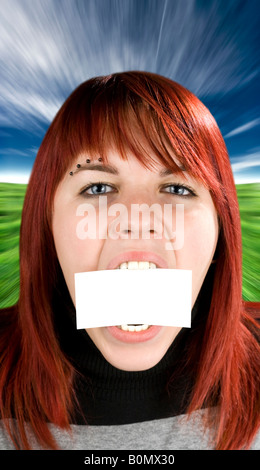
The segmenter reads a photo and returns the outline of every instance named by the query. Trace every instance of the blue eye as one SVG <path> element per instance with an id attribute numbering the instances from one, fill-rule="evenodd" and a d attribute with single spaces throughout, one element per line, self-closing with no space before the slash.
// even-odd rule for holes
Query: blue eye
<path id="1" fill-rule="evenodd" d="M 162 190 L 169 193 L 177 196 L 181 196 L 188 197 L 195 196 L 195 194 L 192 189 L 182 185 L 178 184 L 172 184 L 162 188 Z"/>
<path id="2" fill-rule="evenodd" d="M 89 186 L 83 191 L 84 194 L 93 195 L 91 196 L 96 196 L 108 193 L 114 190 L 115 189 L 111 186 L 106 184 L 101 183 L 97 183 Z"/>

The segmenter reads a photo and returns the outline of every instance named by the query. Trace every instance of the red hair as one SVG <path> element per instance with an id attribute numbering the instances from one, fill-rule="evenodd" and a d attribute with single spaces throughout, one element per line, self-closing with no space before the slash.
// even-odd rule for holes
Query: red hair
<path id="1" fill-rule="evenodd" d="M 151 153 L 167 167 L 177 170 L 174 155 L 190 174 L 199 180 L 209 189 L 218 214 L 220 228 L 210 308 L 204 325 L 193 332 L 193 340 L 189 343 L 188 360 L 194 369 L 196 378 L 189 405 L 189 412 L 215 404 L 214 424 L 216 431 L 215 449 L 241 449 L 249 446 L 259 427 L 259 360 L 258 325 L 254 317 L 259 305 L 252 305 L 250 310 L 242 300 L 241 236 L 239 211 L 234 180 L 225 144 L 214 118 L 198 98 L 177 83 L 158 75 L 142 72 L 125 72 L 89 80 L 78 87 L 69 97 L 59 111 L 47 132 L 38 153 L 28 186 L 23 209 L 20 239 L 20 297 L 17 305 L 2 312 L 1 321 L 2 332 L 0 347 L 1 366 L 0 379 L 0 412 L 2 418 L 15 417 L 17 424 L 15 428 L 6 420 L 8 430 L 17 447 L 30 449 L 25 430 L 25 422 L 29 421 L 40 444 L 53 449 L 56 445 L 47 425 L 48 421 L 69 430 L 70 417 L 75 401 L 73 382 L 75 371 L 62 352 L 55 330 L 55 315 L 53 301 L 62 276 L 54 246 L 52 231 L 52 211 L 54 196 L 58 185 L 78 155 L 84 151 L 100 155 L 106 160 L 106 150 L 113 145 L 123 158 L 127 158 L 127 151 L 131 151 L 142 164 L 150 168 L 154 162 Z"/>

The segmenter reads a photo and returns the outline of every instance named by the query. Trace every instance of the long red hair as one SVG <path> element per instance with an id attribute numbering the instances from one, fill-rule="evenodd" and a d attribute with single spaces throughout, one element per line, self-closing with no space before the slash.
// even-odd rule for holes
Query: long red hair
<path id="1" fill-rule="evenodd" d="M 60 109 L 45 136 L 35 161 L 24 202 L 20 238 L 20 297 L 17 305 L 1 312 L 0 356 L 1 360 L 0 383 L 0 412 L 9 433 L 18 448 L 30 449 L 30 445 L 25 430 L 25 421 L 29 422 L 37 439 L 45 448 L 55 448 L 56 444 L 46 423 L 50 422 L 69 430 L 70 415 L 75 404 L 74 382 L 75 370 L 62 352 L 55 330 L 55 314 L 53 303 L 61 275 L 52 235 L 52 209 L 55 192 L 65 173 L 81 152 L 86 151 L 100 155 L 106 160 L 106 151 L 112 144 L 125 159 L 129 150 L 147 167 L 153 166 L 152 152 L 165 166 L 176 169 L 173 154 L 191 175 L 198 179 L 209 189 L 218 214 L 220 228 L 210 308 L 204 325 L 193 333 L 193 339 L 189 346 L 188 357 L 195 371 L 196 378 L 189 405 L 189 412 L 214 404 L 215 449 L 241 449 L 249 446 L 259 427 L 259 358 L 258 325 L 255 318 L 259 305 L 253 304 L 249 310 L 242 299 L 241 235 L 239 211 L 233 176 L 225 144 L 218 127 L 210 112 L 191 92 L 171 80 L 155 74 L 142 72 L 125 72 L 88 80 L 75 90 Z M 16 418 L 16 426 L 12 426 L 9 416 Z"/>

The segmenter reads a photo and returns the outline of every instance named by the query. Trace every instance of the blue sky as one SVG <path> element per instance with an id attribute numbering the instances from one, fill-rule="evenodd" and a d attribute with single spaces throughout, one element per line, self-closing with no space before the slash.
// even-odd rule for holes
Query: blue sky
<path id="1" fill-rule="evenodd" d="M 49 125 L 60 106 L 73 89 L 82 82 L 93 76 L 128 70 L 146 70 L 164 75 L 177 81 L 188 88 L 198 96 L 210 110 L 216 119 L 226 141 L 236 183 L 260 181 L 260 115 L 259 111 L 260 55 L 260 7 L 259 0 L 33 0 L 1 0 L 0 14 L 0 181 L 27 182 L 38 148 Z"/>

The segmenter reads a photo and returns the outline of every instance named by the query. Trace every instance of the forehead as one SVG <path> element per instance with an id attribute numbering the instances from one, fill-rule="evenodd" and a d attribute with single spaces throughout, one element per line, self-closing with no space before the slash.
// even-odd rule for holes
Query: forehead
<path id="1" fill-rule="evenodd" d="M 147 171 L 162 176 L 167 176 L 167 174 L 186 171 L 185 169 L 175 156 L 171 163 L 166 165 L 162 162 L 156 156 L 151 154 L 150 160 L 144 162 L 139 160 L 138 157 L 129 151 L 124 153 L 124 155 L 120 154 L 116 149 L 111 149 L 106 152 L 105 158 L 97 154 L 91 154 L 88 152 L 83 152 L 73 161 L 69 174 L 72 176 L 84 170 L 97 170 L 106 172 L 114 175 L 118 175 L 125 172 L 130 172 L 134 173 Z"/>

